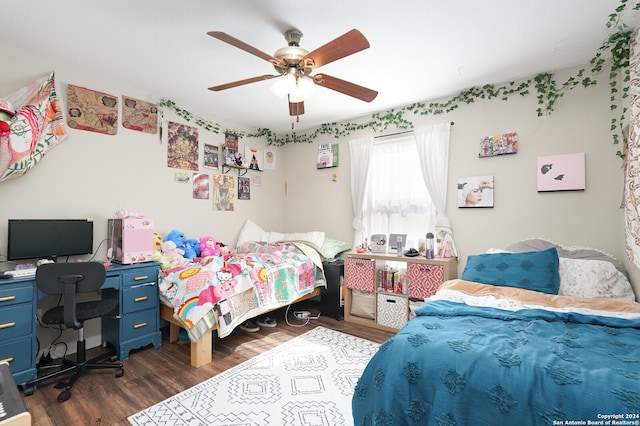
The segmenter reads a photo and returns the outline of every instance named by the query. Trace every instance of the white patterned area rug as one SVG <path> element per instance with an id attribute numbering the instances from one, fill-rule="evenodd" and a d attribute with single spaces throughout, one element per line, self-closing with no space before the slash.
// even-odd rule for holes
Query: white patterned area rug
<path id="1" fill-rule="evenodd" d="M 353 424 L 351 402 L 354 388 L 364 368 L 377 349 L 379 344 L 322 327 L 317 327 L 297 337 L 157 404 L 129 417 L 129 422 L 134 425 L 240 425 L 333 426 Z"/>

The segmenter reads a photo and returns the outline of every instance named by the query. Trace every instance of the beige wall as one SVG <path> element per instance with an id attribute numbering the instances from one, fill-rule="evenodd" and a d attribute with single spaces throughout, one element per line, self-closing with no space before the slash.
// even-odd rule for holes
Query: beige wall
<path id="1" fill-rule="evenodd" d="M 603 79 L 599 85 L 587 89 L 578 88 L 561 98 L 552 116 L 536 117 L 537 100 L 535 96 L 515 97 L 509 101 L 493 100 L 462 106 L 451 114 L 434 117 L 411 117 L 417 126 L 453 121 L 451 136 L 447 212 L 454 229 L 454 236 L 460 251 L 461 269 L 468 254 L 476 254 L 492 247 L 502 247 L 522 238 L 542 237 L 567 245 L 581 245 L 599 248 L 612 254 L 621 260 L 625 258 L 622 211 L 619 207 L 622 195 L 622 181 L 621 160 L 614 154 L 619 147 L 613 145 L 609 129 L 610 123 L 608 83 Z M 351 221 L 353 213 L 350 196 L 348 140 L 365 133 L 338 140 L 340 151 L 339 168 L 316 170 L 314 162 L 319 143 L 337 141 L 329 138 L 319 139 L 314 144 L 287 146 L 285 152 L 287 163 L 285 178 L 289 183 L 289 196 L 285 201 L 285 213 L 288 230 L 303 228 L 323 229 L 337 238 L 352 241 Z M 575 192 L 538 193 L 536 189 L 536 161 L 539 156 L 586 152 L 586 191 Z M 456 188 L 458 176 L 494 174 L 495 186 L 495 207 L 488 209 L 458 209 L 456 203 Z M 479 140 L 484 136 L 517 131 L 519 139 L 519 150 L 517 154 L 478 159 Z M 331 182 L 332 172 L 339 172 L 339 182 Z M 559 74 L 559 81 L 570 74 L 566 71 Z"/>
<path id="2" fill-rule="evenodd" d="M 625 260 L 623 214 L 619 207 L 622 195 L 622 172 L 611 141 L 608 83 L 603 79 L 596 87 L 574 89 L 558 102 L 555 113 L 547 117 L 536 117 L 536 95 L 514 98 L 508 101 L 492 100 L 461 107 L 449 115 L 433 117 L 410 117 L 417 126 L 452 121 L 447 211 L 460 252 L 460 271 L 468 255 L 479 253 L 491 247 L 502 247 L 521 238 L 542 237 L 564 244 L 597 247 Z M 175 170 L 166 167 L 166 143 L 160 143 L 158 136 L 135 132 L 119 127 L 117 136 L 108 136 L 70 129 L 68 140 L 52 150 L 40 164 L 25 176 L 0 183 L 0 253 L 5 253 L 7 218 L 92 217 L 95 221 L 95 249 L 106 236 L 106 222 L 120 206 L 153 218 L 158 231 L 165 233 L 176 227 L 192 238 L 209 235 L 232 245 L 244 221 L 249 218 L 268 230 L 291 232 L 321 230 L 331 237 L 351 242 L 353 237 L 348 139 L 369 134 L 363 131 L 342 139 L 319 138 L 312 144 L 294 144 L 275 149 L 277 170 L 259 173 L 263 185 L 251 188 L 251 201 L 236 201 L 234 212 L 213 211 L 211 201 L 193 200 L 189 186 L 174 181 Z M 59 99 L 66 106 L 66 84 L 73 84 L 113 94 L 157 102 L 162 94 L 145 93 L 104 76 L 92 75 L 63 63 L 43 61 L 7 47 L 0 47 L 0 56 L 7 65 L 0 76 L 0 96 L 11 93 L 26 83 L 55 70 Z M 536 158 L 541 155 L 586 152 L 587 188 L 582 192 L 537 193 L 536 188 Z M 458 209 L 456 205 L 456 185 L 458 176 L 494 174 L 495 183 L 495 207 L 490 209 Z M 487 158 L 477 158 L 479 141 L 483 136 L 517 131 L 519 138 L 518 154 Z M 316 168 L 318 143 L 339 142 L 340 167 L 320 170 Z M 200 144 L 223 144 L 223 136 L 200 129 Z M 251 130 L 201 112 L 203 118 L 240 130 Z M 240 139 L 240 146 L 266 147 L 263 140 Z M 97 252 L 97 258 L 105 259 L 104 245 Z M 164 116 L 168 120 L 183 121 L 169 113 Z M 632 276 L 640 275 L 636 267 L 630 266 Z M 332 182 L 331 173 L 338 173 L 338 182 Z M 571 73 L 560 72 L 559 81 Z"/>

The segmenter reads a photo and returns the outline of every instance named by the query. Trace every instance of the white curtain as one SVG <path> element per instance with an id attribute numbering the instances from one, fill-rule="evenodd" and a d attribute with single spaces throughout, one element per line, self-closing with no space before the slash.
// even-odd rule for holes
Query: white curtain
<path id="1" fill-rule="evenodd" d="M 418 239 L 424 239 L 426 233 L 434 230 L 436 211 L 424 181 L 415 139 L 412 133 L 385 137 L 374 141 L 369 168 L 369 173 L 363 211 L 363 220 L 367 234 L 406 234 L 408 246 L 417 247 Z"/>
<path id="2" fill-rule="evenodd" d="M 450 242 L 453 257 L 457 257 L 458 252 L 453 239 L 453 230 L 445 211 L 447 196 L 447 182 L 449 158 L 450 122 L 424 128 L 414 129 L 414 132 L 424 180 L 432 200 L 436 208 L 436 222 L 435 227 L 436 235 L 442 237 L 442 244 Z"/>
<path id="3" fill-rule="evenodd" d="M 354 213 L 352 224 L 354 231 L 354 239 L 353 246 L 354 248 L 364 243 L 364 234 L 363 209 L 368 177 L 370 159 L 373 145 L 373 137 L 367 137 L 348 141 L 349 145 L 351 160 L 351 183 L 352 201 Z"/>

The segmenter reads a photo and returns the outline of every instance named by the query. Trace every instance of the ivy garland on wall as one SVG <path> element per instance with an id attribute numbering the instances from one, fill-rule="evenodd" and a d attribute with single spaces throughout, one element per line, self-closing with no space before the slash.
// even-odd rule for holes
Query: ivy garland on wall
<path id="1" fill-rule="evenodd" d="M 621 18 L 624 11 L 629 7 L 628 0 L 621 0 L 615 11 L 608 16 L 606 27 L 617 30 L 607 38 L 587 65 L 561 84 L 557 82 L 553 73 L 541 73 L 525 81 L 513 82 L 498 86 L 489 84 L 465 90 L 443 102 L 415 103 L 401 108 L 373 114 L 368 121 L 359 123 L 326 123 L 319 126 L 315 131 L 305 134 L 290 133 L 281 136 L 263 127 L 252 133 L 224 129 L 224 132 L 247 138 L 266 138 L 268 146 L 281 146 L 291 143 L 311 143 L 319 136 L 345 137 L 354 132 L 366 129 L 379 133 L 392 126 L 404 130 L 413 128 L 414 124 L 407 116 L 411 114 L 423 116 L 428 115 L 438 115 L 451 112 L 461 105 L 473 103 L 477 100 L 494 99 L 506 100 L 515 95 L 525 96 L 534 91 L 537 95 L 538 102 L 537 115 L 542 116 L 553 112 L 556 102 L 567 92 L 578 86 L 587 87 L 597 84 L 595 77 L 605 70 L 607 51 L 612 55 L 609 71 L 610 110 L 614 113 L 629 95 L 630 72 L 628 68 L 632 30 L 625 25 Z M 173 110 L 178 116 L 216 134 L 223 132 L 222 125 L 195 116 L 187 110 L 178 107 L 174 101 L 163 99 L 159 105 Z M 627 108 L 622 106 L 619 115 L 612 118 L 610 128 L 614 145 L 619 143 Z M 632 10 L 640 10 L 640 1 L 632 5 Z M 621 158 L 625 155 L 619 149 L 616 154 Z M 622 89 L 617 88 L 622 83 Z"/>

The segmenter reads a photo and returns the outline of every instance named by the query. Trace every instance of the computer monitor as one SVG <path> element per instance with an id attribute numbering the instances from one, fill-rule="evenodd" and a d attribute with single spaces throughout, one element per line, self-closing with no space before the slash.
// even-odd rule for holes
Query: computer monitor
<path id="1" fill-rule="evenodd" d="M 60 256 L 79 256 L 93 253 L 93 219 L 8 219 L 8 228 L 7 259 L 11 261 L 27 259 L 50 259 L 55 260 Z"/>

